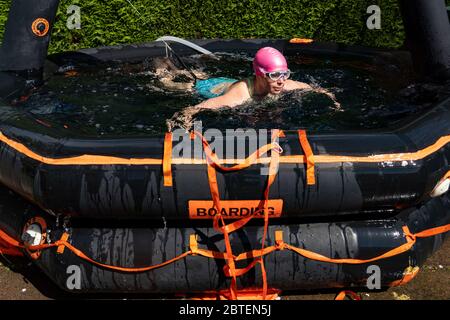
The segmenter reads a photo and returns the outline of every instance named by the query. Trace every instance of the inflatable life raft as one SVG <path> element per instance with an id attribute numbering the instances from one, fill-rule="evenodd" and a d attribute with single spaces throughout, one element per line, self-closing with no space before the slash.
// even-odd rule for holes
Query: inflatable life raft
<path id="1" fill-rule="evenodd" d="M 373 264 L 381 270 L 380 286 L 401 285 L 413 278 L 427 257 L 440 246 L 450 227 L 450 200 L 447 192 L 450 175 L 450 99 L 445 99 L 423 115 L 410 119 L 398 128 L 377 131 L 330 134 L 274 130 L 256 138 L 243 132 L 214 140 L 215 146 L 238 148 L 239 141 L 245 141 L 243 155 L 237 159 L 226 159 L 216 153 L 206 133 L 197 131 L 177 136 L 171 132 L 159 137 L 131 139 L 91 139 L 67 136 L 64 132 L 40 126 L 25 126 L 26 111 L 5 104 L 0 107 L 0 182 L 8 188 L 0 190 L 2 205 L 0 215 L 0 251 L 5 254 L 29 256 L 60 288 L 74 292 L 134 292 L 163 293 L 186 292 L 221 295 L 234 300 L 252 291 L 258 298 L 266 298 L 282 290 L 346 287 L 365 287 Z M 49 35 L 41 30 L 36 15 L 46 12 L 51 25 L 58 2 L 49 0 L 46 6 L 36 5 L 36 10 L 26 10 L 25 1 L 13 1 L 12 13 L 23 14 L 24 20 L 8 20 L 9 31 L 18 29 L 14 39 L 12 31 L 5 36 L 0 69 L 0 93 L 4 98 L 19 94 L 26 83 L 20 70 L 38 70 L 42 67 Z M 254 41 L 198 41 L 201 46 L 211 51 L 237 51 L 253 53 L 262 46 L 274 46 L 289 55 L 302 50 L 314 54 L 386 56 L 375 51 L 317 44 L 301 45 L 284 41 Z M 142 45 L 83 50 L 78 56 L 104 61 L 113 60 L 129 61 L 165 55 L 165 46 L 159 42 Z M 36 32 L 27 33 L 19 25 L 28 19 Z M 19 50 L 20 40 L 30 38 L 30 43 Z M 70 276 L 79 269 L 79 282 Z M 182 56 L 184 48 L 175 48 Z"/>
<path id="2" fill-rule="evenodd" d="M 428 256 L 439 247 L 449 229 L 450 201 L 445 193 L 450 176 L 450 98 L 395 130 L 330 134 L 308 133 L 303 130 L 293 131 L 270 130 L 266 137 L 246 136 L 246 131 L 221 139 L 215 136 L 214 147 L 234 145 L 235 151 L 245 140 L 245 156 L 239 159 L 225 159 L 214 153 L 206 134 L 196 131 L 178 135 L 168 133 L 158 138 L 124 139 L 78 139 L 65 136 L 57 137 L 55 129 L 47 131 L 41 126 L 35 131 L 22 127 L 18 120 L 25 116 L 19 108 L 2 106 L 0 130 L 0 179 L 3 184 L 35 205 L 24 214 L 15 214 L 16 228 L 4 227 L 0 233 L 3 251 L 10 254 L 26 254 L 61 288 L 72 292 L 219 293 L 227 298 L 238 298 L 249 288 L 258 288 L 256 297 L 265 298 L 280 290 L 311 289 L 338 287 L 364 287 L 370 274 L 367 269 L 374 264 L 382 270 L 381 286 L 399 285 L 411 279 Z M 69 266 L 79 266 L 82 276 L 79 285 L 70 286 Z M 12 212 L 5 207 L 1 219 Z"/>

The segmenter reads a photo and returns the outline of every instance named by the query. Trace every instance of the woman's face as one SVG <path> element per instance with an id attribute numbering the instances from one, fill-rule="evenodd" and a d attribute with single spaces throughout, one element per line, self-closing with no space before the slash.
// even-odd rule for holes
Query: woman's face
<path id="1" fill-rule="evenodd" d="M 281 93 L 284 87 L 286 80 L 284 77 L 282 77 L 277 80 L 273 80 L 271 79 L 267 76 L 265 76 L 266 86 L 267 90 L 269 94 L 277 95 Z"/>

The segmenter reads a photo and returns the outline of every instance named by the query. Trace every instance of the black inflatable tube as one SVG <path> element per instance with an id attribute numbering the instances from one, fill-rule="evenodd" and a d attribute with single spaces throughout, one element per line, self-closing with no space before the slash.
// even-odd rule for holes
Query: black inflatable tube
<path id="1" fill-rule="evenodd" d="M 301 222 L 282 226 L 274 222 L 270 225 L 266 246 L 274 245 L 274 234 L 276 230 L 283 230 L 283 240 L 290 245 L 316 252 L 331 258 L 344 258 L 367 259 L 377 256 L 405 243 L 402 227 L 407 226 L 413 234 L 450 223 L 450 199 L 447 195 L 432 200 L 417 208 L 405 210 L 389 218 L 330 222 Z M 76 293 L 132 292 L 137 293 L 184 293 L 223 289 L 229 287 L 229 280 L 222 271 L 225 262 L 219 258 L 215 260 L 200 256 L 190 256 L 155 270 L 138 273 L 128 273 L 108 270 L 94 265 L 79 258 L 66 248 L 63 254 L 56 254 L 55 247 L 43 251 L 36 263 L 61 289 Z M 199 248 L 225 252 L 223 237 L 210 227 L 175 227 L 171 226 L 156 228 L 143 224 L 131 226 L 111 227 L 109 223 L 97 224 L 94 228 L 74 220 L 66 230 L 70 235 L 69 241 L 72 245 L 100 263 L 124 267 L 142 267 L 161 263 L 189 250 L 189 235 L 197 234 Z M 411 250 L 393 257 L 368 263 L 352 265 L 313 261 L 290 251 L 276 251 L 264 257 L 269 286 L 286 291 L 291 290 L 316 289 L 348 287 L 364 287 L 369 276 L 368 267 L 375 264 L 381 271 L 381 286 L 386 287 L 403 278 L 406 267 L 420 267 L 429 255 L 439 248 L 446 237 L 446 233 L 426 238 L 419 238 Z M 22 227 L 20 222 L 35 216 L 45 217 L 50 230 L 49 235 L 52 242 L 59 239 L 64 229 L 55 225 L 55 219 L 29 205 L 24 216 L 24 203 L 14 195 L 6 194 L 2 187 L 3 208 L 0 212 L 0 227 L 18 239 Z M 263 228 L 261 224 L 253 224 L 231 234 L 231 243 L 235 254 L 260 248 Z M 261 270 L 257 267 L 244 276 L 238 277 L 239 288 L 258 287 L 262 285 Z M 74 290 L 68 289 L 67 284 L 72 273 L 67 271 L 69 266 L 77 266 L 81 272 L 81 288 Z M 245 267 L 248 261 L 238 262 L 238 267 Z"/>

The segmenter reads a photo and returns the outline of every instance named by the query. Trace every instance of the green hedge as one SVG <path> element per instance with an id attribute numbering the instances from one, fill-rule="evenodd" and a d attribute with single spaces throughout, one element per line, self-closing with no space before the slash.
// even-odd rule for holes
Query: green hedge
<path id="1" fill-rule="evenodd" d="M 151 41 L 162 35 L 171 35 L 186 38 L 276 38 L 309 37 L 319 40 L 351 44 L 359 44 L 378 47 L 398 47 L 402 45 L 404 37 L 403 27 L 397 0 L 244 0 L 129 0 L 142 15 L 142 20 L 126 0 L 61 0 L 49 52 L 54 52 L 106 45 Z M 366 25 L 366 8 L 372 4 L 380 5 L 382 12 L 382 30 L 367 30 Z M 82 12 L 82 30 L 67 30 L 66 23 L 68 17 L 66 10 L 70 4 L 80 5 Z M 9 6 L 11 0 L 2 0 L 0 7 L 0 35 L 2 36 Z M 450 0 L 445 1 L 450 5 Z"/>

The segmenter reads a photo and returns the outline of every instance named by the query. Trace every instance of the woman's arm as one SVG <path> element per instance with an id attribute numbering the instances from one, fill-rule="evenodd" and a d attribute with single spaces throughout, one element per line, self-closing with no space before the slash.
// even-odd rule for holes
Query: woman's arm
<path id="1" fill-rule="evenodd" d="M 332 99 L 337 110 L 341 110 L 341 106 L 339 102 L 337 100 L 335 95 L 326 89 L 325 88 L 317 87 L 313 87 L 312 90 L 316 92 L 325 94 L 326 95 Z"/>
<path id="2" fill-rule="evenodd" d="M 208 99 L 194 106 L 187 107 L 182 110 L 175 113 L 172 118 L 166 121 L 168 131 L 172 131 L 174 128 L 179 127 L 189 130 L 192 126 L 194 117 L 201 109 L 217 109 L 226 106 L 233 107 L 243 103 L 250 98 L 247 87 L 245 82 L 238 82 L 233 84 L 226 93 L 218 97 Z"/>
<path id="3" fill-rule="evenodd" d="M 318 86 L 312 86 L 302 82 L 290 80 L 288 80 L 287 86 L 286 90 L 291 90 L 300 89 L 312 91 L 319 93 L 325 94 L 326 95 L 332 99 L 336 108 L 337 109 L 341 109 L 341 105 L 340 104 L 337 100 L 334 94 L 329 91 L 328 90 Z"/>

